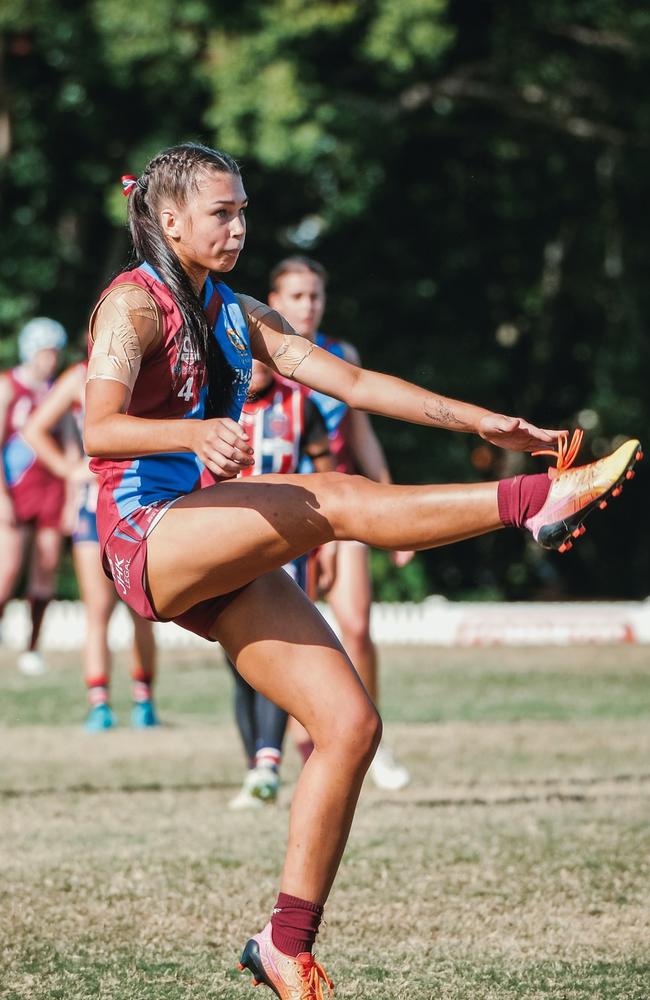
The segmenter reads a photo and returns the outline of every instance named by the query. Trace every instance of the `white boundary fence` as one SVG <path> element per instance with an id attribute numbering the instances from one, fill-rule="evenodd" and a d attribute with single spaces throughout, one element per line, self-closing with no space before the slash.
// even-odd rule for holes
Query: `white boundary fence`
<path id="1" fill-rule="evenodd" d="M 421 603 L 374 604 L 372 611 L 372 632 L 377 643 L 389 645 L 485 646 L 492 645 L 549 645 L 638 643 L 650 645 L 650 601 L 606 603 L 455 603 L 434 595 Z M 48 610 L 43 629 L 43 648 L 64 651 L 80 648 L 85 630 L 85 611 L 80 602 L 55 602 Z M 23 601 L 12 601 L 7 607 L 2 624 L 2 644 L 15 649 L 24 648 L 28 629 L 27 607 Z M 206 642 L 173 624 L 158 623 L 155 627 L 160 648 L 201 648 Z M 132 622 L 124 605 L 118 605 L 111 621 L 109 639 L 112 650 L 120 650 L 129 646 L 132 639 Z M 319 606 L 325 617 L 332 623 L 327 606 Z"/>

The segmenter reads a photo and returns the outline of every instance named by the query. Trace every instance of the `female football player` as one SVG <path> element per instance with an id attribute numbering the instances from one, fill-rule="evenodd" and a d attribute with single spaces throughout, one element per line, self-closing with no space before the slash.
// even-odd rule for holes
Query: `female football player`
<path id="1" fill-rule="evenodd" d="M 31 625 L 28 649 L 19 656 L 18 667 L 25 674 L 36 675 L 45 672 L 45 664 L 38 647 L 40 631 L 47 606 L 53 594 L 62 541 L 61 523 L 64 501 L 64 486 L 37 458 L 22 433 L 29 415 L 49 391 L 67 336 L 61 324 L 47 317 L 38 317 L 27 323 L 18 336 L 20 365 L 0 375 L 0 438 L 2 450 L 0 471 L 0 617 L 13 591 L 31 537 L 32 550 L 27 586 Z"/>
<path id="2" fill-rule="evenodd" d="M 82 656 L 89 706 L 84 728 L 89 732 L 98 732 L 113 728 L 116 722 L 110 703 L 111 659 L 108 644 L 108 626 L 117 598 L 114 586 L 102 571 L 96 521 L 97 481 L 81 451 L 81 438 L 69 449 L 64 449 L 54 432 L 67 414 L 72 414 L 80 431 L 82 426 L 87 365 L 82 363 L 71 367 L 59 377 L 48 394 L 31 415 L 22 434 L 33 450 L 42 466 L 76 492 L 76 515 L 72 538 L 73 559 L 81 596 L 86 612 L 86 630 Z M 131 611 L 134 627 L 134 637 L 131 673 L 133 685 L 133 704 L 130 723 L 136 728 L 148 728 L 158 723 L 153 701 L 156 651 L 152 624 Z"/>
<path id="3" fill-rule="evenodd" d="M 247 197 L 237 163 L 225 153 L 185 143 L 158 153 L 138 178 L 124 178 L 137 266 L 120 274 L 102 294 L 90 320 L 91 353 L 86 398 L 85 445 L 99 479 L 98 528 L 105 564 L 126 602 L 149 619 L 168 619 L 221 644 L 246 681 L 303 723 L 316 746 L 300 775 L 292 803 L 288 846 L 280 892 L 269 925 L 246 943 L 241 963 L 284 1000 L 321 998 L 328 977 L 311 953 L 323 908 L 341 859 L 363 777 L 381 738 L 380 718 L 343 649 L 309 600 L 280 567 L 331 539 L 354 539 L 385 549 L 417 549 L 445 544 L 510 525 L 524 527 L 544 546 L 561 547 L 597 504 L 618 488 L 640 453 L 638 441 L 629 441 L 610 457 L 583 468 L 567 469 L 566 435 L 432 393 L 390 376 L 363 370 L 299 337 L 276 310 L 210 277 L 231 272 L 244 246 Z M 468 485 L 393 486 L 339 473 L 234 478 L 254 462 L 250 440 L 237 422 L 248 391 L 252 356 L 311 389 L 341 398 L 351 407 L 450 430 L 474 433 L 495 444 L 523 451 L 556 447 L 561 471 Z M 204 468 L 214 476 L 214 485 L 199 488 Z"/>

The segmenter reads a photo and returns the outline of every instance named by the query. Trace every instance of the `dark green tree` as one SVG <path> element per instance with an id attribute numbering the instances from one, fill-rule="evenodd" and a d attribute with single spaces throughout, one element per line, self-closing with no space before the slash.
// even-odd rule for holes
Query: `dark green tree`
<path id="1" fill-rule="evenodd" d="M 650 49 L 650 10 L 622 0 L 596 0 L 473 4 L 463 0 L 244 0 L 240 3 L 102 0 L 89 4 L 7 0 L 0 11 L 0 193 L 5 224 L 0 270 L 1 360 L 10 361 L 18 324 L 35 311 L 52 313 L 80 333 L 94 295 L 124 263 L 127 251 L 119 174 L 139 170 L 149 155 L 166 144 L 194 136 L 222 146 L 240 158 L 251 200 L 249 246 L 233 283 L 264 296 L 268 268 L 282 254 L 299 249 L 320 257 L 332 275 L 327 329 L 357 342 L 368 365 L 397 372 L 433 388 L 558 426 L 583 424 L 589 437 L 585 456 L 605 452 L 620 433 L 646 436 L 649 428 L 645 205 L 649 184 L 647 83 Z M 648 592 L 648 476 L 644 471 L 622 507 L 600 520 L 570 558 L 543 556 L 513 532 L 424 556 L 430 587 L 451 594 L 474 592 L 518 597 L 536 593 L 640 595 Z M 472 440 L 383 421 L 378 426 L 399 480 L 443 480 L 500 475 L 518 466 Z"/>

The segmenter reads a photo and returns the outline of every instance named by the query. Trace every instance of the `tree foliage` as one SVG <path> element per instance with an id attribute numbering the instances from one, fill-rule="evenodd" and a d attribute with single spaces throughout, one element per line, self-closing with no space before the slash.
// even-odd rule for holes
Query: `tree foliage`
<path id="1" fill-rule="evenodd" d="M 232 283 L 262 297 L 270 264 L 289 251 L 303 250 L 322 259 L 332 275 L 327 329 L 358 343 L 366 362 L 440 390 L 556 426 L 583 424 L 593 454 L 603 453 L 620 434 L 646 434 L 649 418 L 645 204 L 648 196 L 650 10 L 622 0 L 524 0 L 517 4 L 460 0 L 242 0 L 237 4 L 192 0 L 62 2 L 6 0 L 0 9 L 0 189 L 5 225 L 0 271 L 1 361 L 10 362 L 16 329 L 33 312 L 51 313 L 80 333 L 95 294 L 124 263 L 128 248 L 118 175 L 139 170 L 153 152 L 180 139 L 197 138 L 222 146 L 240 158 L 251 201 L 249 246 Z M 642 472 L 620 511 L 603 520 L 569 558 L 543 557 L 514 532 L 425 556 L 430 587 L 447 592 L 637 594 L 648 592 L 648 476 Z M 398 480 L 433 481 L 500 475 L 520 466 L 469 439 L 382 421 L 378 425 Z"/>

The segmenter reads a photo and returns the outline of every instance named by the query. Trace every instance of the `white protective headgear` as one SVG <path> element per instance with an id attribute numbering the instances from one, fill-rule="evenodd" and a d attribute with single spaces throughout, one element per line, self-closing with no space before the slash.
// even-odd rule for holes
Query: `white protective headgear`
<path id="1" fill-rule="evenodd" d="M 19 353 L 21 362 L 29 363 L 40 350 L 49 349 L 62 350 L 67 341 L 67 335 L 63 326 L 57 321 L 47 317 L 38 317 L 29 321 L 22 329 L 18 338 Z"/>

